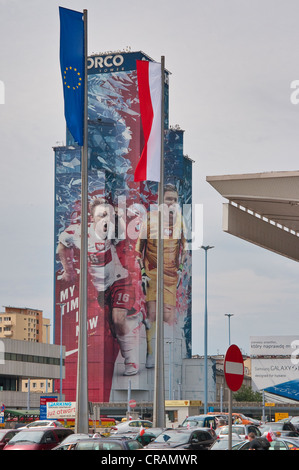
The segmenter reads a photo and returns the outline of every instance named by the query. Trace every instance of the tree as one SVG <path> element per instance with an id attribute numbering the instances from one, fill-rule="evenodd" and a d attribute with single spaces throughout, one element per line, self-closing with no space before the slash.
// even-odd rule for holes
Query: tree
<path id="1" fill-rule="evenodd" d="M 262 394 L 258 392 L 254 392 L 251 387 L 246 386 L 242 385 L 240 389 L 236 392 L 233 394 L 233 398 L 235 401 L 242 402 L 261 402 L 262 400 Z"/>

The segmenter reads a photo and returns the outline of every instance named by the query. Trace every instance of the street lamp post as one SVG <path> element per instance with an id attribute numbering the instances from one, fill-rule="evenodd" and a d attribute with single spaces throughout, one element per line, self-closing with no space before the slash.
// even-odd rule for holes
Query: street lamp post
<path id="1" fill-rule="evenodd" d="M 52 325 L 48 324 L 45 324 L 46 332 L 46 342 L 47 344 L 51 343 L 49 341 L 48 328 Z M 48 392 L 48 377 L 46 380 L 46 386 L 45 390 L 47 394 Z"/>
<path id="2" fill-rule="evenodd" d="M 64 312 L 64 306 L 67 304 L 63 303 L 59 303 L 56 305 L 60 305 L 60 402 L 62 402 L 62 361 L 63 363 L 62 354 L 62 319 Z"/>
<path id="3" fill-rule="evenodd" d="M 225 314 L 226 317 L 227 315 L 229 322 L 228 321 L 229 325 L 229 347 L 231 344 L 231 334 L 230 325 L 230 321 L 231 317 L 235 314 Z"/>
<path id="4" fill-rule="evenodd" d="M 203 248 L 205 252 L 205 304 L 204 327 L 204 411 L 205 415 L 207 413 L 208 393 L 208 373 L 207 358 L 208 360 L 207 353 L 208 331 L 208 325 L 207 302 L 207 254 L 208 250 L 214 248 L 214 246 L 208 246 L 210 245 L 206 246 L 201 246 L 202 250 Z"/>
<path id="5" fill-rule="evenodd" d="M 170 340 L 165 342 L 167 343 L 165 344 L 169 344 L 169 400 L 173 399 L 172 398 L 172 365 L 171 348 L 171 344 L 174 342 Z"/>

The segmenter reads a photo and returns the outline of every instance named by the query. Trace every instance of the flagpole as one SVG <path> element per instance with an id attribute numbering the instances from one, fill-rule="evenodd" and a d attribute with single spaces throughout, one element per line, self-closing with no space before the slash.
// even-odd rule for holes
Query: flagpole
<path id="1" fill-rule="evenodd" d="M 164 254 L 163 231 L 163 213 L 164 191 L 164 85 L 165 63 L 165 57 L 161 56 L 161 78 L 162 82 L 161 111 L 161 146 L 160 181 L 158 187 L 158 236 L 157 259 L 157 290 L 156 313 L 156 337 L 155 360 L 155 379 L 154 392 L 153 415 L 153 423 L 154 427 L 165 427 L 165 402 L 164 369 L 164 325 L 163 321 L 164 299 Z"/>
<path id="2" fill-rule="evenodd" d="M 84 30 L 84 121 L 83 146 L 81 150 L 81 238 L 80 261 L 80 276 L 79 299 L 79 325 L 78 348 L 77 385 L 76 408 L 76 420 L 75 433 L 88 433 L 89 416 L 88 415 L 88 401 L 87 352 L 87 262 L 88 240 L 88 124 L 88 115 L 87 92 L 88 87 L 87 78 L 87 10 L 83 10 Z"/>

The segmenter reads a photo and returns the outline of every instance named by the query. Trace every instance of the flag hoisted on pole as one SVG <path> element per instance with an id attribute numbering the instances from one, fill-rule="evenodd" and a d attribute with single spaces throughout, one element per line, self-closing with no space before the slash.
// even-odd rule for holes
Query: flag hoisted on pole
<path id="1" fill-rule="evenodd" d="M 83 13 L 59 7 L 60 21 L 60 57 L 65 105 L 65 115 L 67 126 L 75 141 L 82 147 L 81 152 L 81 233 L 80 266 L 79 309 L 78 365 L 77 369 L 76 428 L 76 433 L 88 433 L 89 418 L 88 411 L 87 344 L 87 263 L 88 241 L 88 132 L 87 121 L 88 117 L 87 96 L 87 9 Z"/>
<path id="2" fill-rule="evenodd" d="M 67 126 L 75 141 L 81 146 L 83 146 L 84 96 L 85 75 L 84 66 L 84 23 L 82 13 L 75 11 L 59 7 L 60 23 L 60 61 L 64 98 L 64 111 Z"/>
<path id="3" fill-rule="evenodd" d="M 153 425 L 156 427 L 165 427 L 165 402 L 164 369 L 164 325 L 163 321 L 164 299 L 164 254 L 163 231 L 163 212 L 164 192 L 164 87 L 165 59 L 163 55 L 161 58 L 161 64 L 153 62 L 143 61 L 137 61 L 137 76 L 139 93 L 140 109 L 143 130 L 145 143 L 142 153 L 134 174 L 134 181 L 143 181 L 148 180 L 158 182 L 158 235 L 157 258 L 157 283 L 156 306 L 156 337 L 155 360 L 155 377 L 153 411 Z"/>
<path id="4" fill-rule="evenodd" d="M 136 167 L 134 177 L 135 182 L 148 180 L 153 181 L 160 182 L 161 143 L 162 138 L 161 127 L 161 103 L 162 97 L 161 74 L 161 64 L 154 62 L 139 60 L 137 61 L 137 75 L 139 95 L 140 105 L 140 111 L 143 130 L 145 143 L 140 159 Z"/>

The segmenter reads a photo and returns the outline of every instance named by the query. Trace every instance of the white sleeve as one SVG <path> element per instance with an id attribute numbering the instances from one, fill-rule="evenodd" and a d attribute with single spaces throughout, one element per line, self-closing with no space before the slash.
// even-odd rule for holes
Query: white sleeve
<path id="1" fill-rule="evenodd" d="M 63 244 L 65 247 L 70 248 L 74 246 L 75 242 L 75 237 L 77 233 L 76 234 L 77 231 L 75 226 L 69 226 L 68 228 L 59 235 L 59 242 Z"/>

